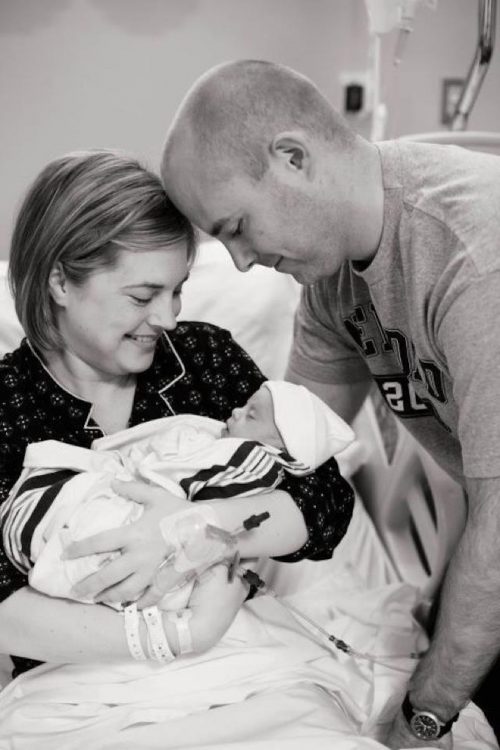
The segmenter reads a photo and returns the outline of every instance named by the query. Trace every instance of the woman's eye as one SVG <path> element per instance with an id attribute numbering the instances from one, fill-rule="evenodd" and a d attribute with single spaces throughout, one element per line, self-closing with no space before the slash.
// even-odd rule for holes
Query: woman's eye
<path id="1" fill-rule="evenodd" d="M 182 287 L 178 287 L 180 288 L 174 290 L 174 297 L 178 297 L 181 296 L 183 290 Z"/>
<path id="2" fill-rule="evenodd" d="M 142 306 L 146 305 L 151 301 L 151 297 L 145 298 L 138 297 L 131 294 L 131 298 L 135 304 Z"/>

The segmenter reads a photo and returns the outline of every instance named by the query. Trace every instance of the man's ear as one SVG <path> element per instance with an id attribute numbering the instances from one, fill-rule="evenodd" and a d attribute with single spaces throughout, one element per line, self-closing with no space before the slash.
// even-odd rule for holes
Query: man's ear
<path id="1" fill-rule="evenodd" d="M 280 132 L 273 140 L 271 146 L 271 157 L 279 160 L 280 164 L 286 168 L 298 172 L 303 172 L 307 175 L 310 171 L 311 167 L 311 154 L 307 143 L 301 132 Z"/>
<path id="2" fill-rule="evenodd" d="M 52 298 L 57 305 L 64 307 L 66 306 L 67 293 L 66 292 L 66 279 L 62 265 L 60 263 L 56 263 L 52 268 L 49 275 L 49 281 L 48 279 L 50 293 Z"/>

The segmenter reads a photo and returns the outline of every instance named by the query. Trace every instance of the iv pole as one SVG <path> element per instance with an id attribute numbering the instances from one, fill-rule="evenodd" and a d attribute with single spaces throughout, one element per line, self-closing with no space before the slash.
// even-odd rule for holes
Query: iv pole
<path id="1" fill-rule="evenodd" d="M 479 36 L 477 49 L 466 79 L 461 95 L 452 118 L 451 131 L 461 131 L 466 129 L 469 116 L 478 94 L 489 66 L 494 46 L 495 36 L 496 6 L 496 0 L 480 0 L 479 7 Z"/>

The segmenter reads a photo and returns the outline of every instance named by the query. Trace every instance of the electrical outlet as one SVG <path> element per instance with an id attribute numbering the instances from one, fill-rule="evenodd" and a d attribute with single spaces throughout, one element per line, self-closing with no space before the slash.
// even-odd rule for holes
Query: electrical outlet
<path id="1" fill-rule="evenodd" d="M 343 90 L 343 109 L 345 114 L 352 115 L 369 113 L 372 108 L 372 100 L 371 77 L 368 71 L 362 71 L 360 72 L 347 72 L 339 74 L 339 80 Z"/>
<path id="2" fill-rule="evenodd" d="M 464 79 L 454 78 L 447 78 L 442 80 L 442 90 L 441 113 L 441 123 L 449 126 L 452 122 L 456 107 L 462 93 L 464 83 Z"/>

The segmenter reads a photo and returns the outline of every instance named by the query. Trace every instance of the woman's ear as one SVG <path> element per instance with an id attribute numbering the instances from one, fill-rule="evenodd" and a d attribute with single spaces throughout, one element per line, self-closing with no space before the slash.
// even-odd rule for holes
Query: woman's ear
<path id="1" fill-rule="evenodd" d="M 66 292 L 66 278 L 61 263 L 56 263 L 52 268 L 49 275 L 49 281 L 48 279 L 50 293 L 53 300 L 57 305 L 64 307 L 66 306 L 67 293 Z"/>
<path id="2" fill-rule="evenodd" d="M 282 167 L 295 172 L 302 172 L 307 176 L 311 168 L 311 154 L 305 138 L 300 132 L 282 132 L 273 139 L 270 150 L 272 158 L 276 159 Z"/>

